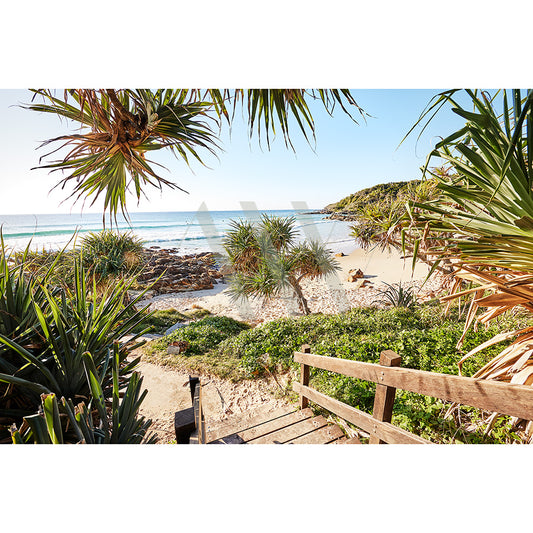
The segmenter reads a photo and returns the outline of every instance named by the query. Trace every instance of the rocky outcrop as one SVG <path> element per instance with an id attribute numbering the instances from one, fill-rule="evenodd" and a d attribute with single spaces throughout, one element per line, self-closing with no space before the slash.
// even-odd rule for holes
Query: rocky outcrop
<path id="1" fill-rule="evenodd" d="M 150 288 L 157 294 L 212 289 L 217 282 L 223 281 L 223 275 L 219 270 L 214 255 L 209 252 L 179 256 L 177 248 L 163 249 L 150 248 L 145 251 L 145 267 L 136 280 L 140 286 L 154 285 Z"/>

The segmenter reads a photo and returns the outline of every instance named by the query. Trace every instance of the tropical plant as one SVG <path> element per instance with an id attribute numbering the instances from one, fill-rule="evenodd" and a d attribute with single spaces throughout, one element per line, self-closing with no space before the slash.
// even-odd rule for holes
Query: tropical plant
<path id="1" fill-rule="evenodd" d="M 106 279 L 110 276 L 127 276 L 138 272 L 142 266 L 144 257 L 143 250 L 143 241 L 130 232 L 122 232 L 106 230 L 96 233 L 90 233 L 82 238 L 80 245 L 80 250 L 85 268 L 100 280 Z"/>
<path id="2" fill-rule="evenodd" d="M 355 237 L 359 245 L 366 249 L 376 245 L 384 250 L 393 249 L 411 253 L 417 248 L 418 252 L 418 259 L 428 261 L 419 245 L 421 234 L 416 234 L 416 229 L 407 228 L 411 231 L 406 231 L 406 222 L 411 220 L 413 208 L 416 215 L 416 208 L 409 207 L 421 202 L 434 200 L 438 197 L 435 180 L 422 181 L 415 180 L 402 183 L 403 187 L 394 187 L 389 195 L 387 186 L 400 185 L 395 183 L 384 185 L 385 189 L 378 189 L 377 193 L 370 194 L 366 202 L 363 190 L 353 203 L 353 217 L 356 223 L 350 227 L 351 231 L 351 236 Z M 434 235 L 424 234 L 424 243 L 429 242 Z"/>
<path id="3" fill-rule="evenodd" d="M 383 281 L 383 283 L 388 288 L 378 291 L 379 298 L 371 303 L 379 303 L 394 307 L 402 307 L 413 310 L 417 304 L 417 298 L 415 293 L 413 287 L 406 287 L 402 286 L 401 282 L 396 284 L 389 284 Z"/>
<path id="4" fill-rule="evenodd" d="M 189 156 L 203 164 L 202 150 L 215 155 L 219 148 L 214 126 L 221 126 L 223 120 L 229 124 L 234 120 L 236 108 L 241 104 L 247 113 L 250 138 L 256 131 L 260 140 L 262 131 L 266 134 L 267 145 L 270 146 L 270 136 L 280 128 L 287 146 L 292 146 L 289 128 L 289 118 L 294 118 L 300 130 L 308 141 L 315 131 L 313 117 L 308 105 L 308 100 L 319 100 L 330 115 L 337 104 L 351 117 L 348 107 L 352 106 L 364 114 L 347 89 L 320 89 L 314 90 L 292 89 L 237 89 L 233 90 L 165 89 L 150 90 L 146 89 L 69 89 L 61 96 L 50 90 L 40 89 L 34 91 L 36 97 L 42 98 L 42 103 L 34 101 L 24 107 L 34 111 L 54 114 L 79 124 L 83 133 L 64 135 L 47 140 L 42 144 L 61 143 L 52 153 L 62 149 L 69 150 L 62 159 L 50 162 L 40 167 L 71 172 L 55 186 L 75 185 L 71 197 L 77 199 L 94 196 L 93 203 L 104 194 L 103 211 L 116 218 L 119 209 L 126 215 L 126 194 L 131 187 L 139 200 L 146 186 L 182 188 L 158 175 L 153 168 L 156 163 L 147 159 L 147 153 L 166 148 L 189 165 Z"/>
<path id="5" fill-rule="evenodd" d="M 96 284 L 78 261 L 75 266 L 75 284 L 73 289 L 45 284 L 46 278 L 37 278 L 31 273 L 26 272 L 24 263 L 16 264 L 10 261 L 3 248 L 0 254 L 0 362 L 0 419 L 13 421 L 34 414 L 40 404 L 40 395 L 52 393 L 77 402 L 81 400 L 89 401 L 92 393 L 83 362 L 85 352 L 90 352 L 106 395 L 112 388 L 111 350 L 114 342 L 133 332 L 144 318 L 146 314 L 136 311 L 134 306 L 142 294 L 128 304 L 124 304 L 124 297 L 130 285 L 122 280 L 96 298 Z M 119 361 L 118 377 L 120 387 L 126 387 L 131 379 L 131 374 L 139 359 L 128 361 L 127 356 L 131 350 L 140 344 L 134 344 L 141 331 L 131 337 L 129 343 L 120 342 L 117 353 Z"/>
<path id="6" fill-rule="evenodd" d="M 147 433 L 152 422 L 138 415 L 140 406 L 147 393 L 146 389 L 141 395 L 142 378 L 137 373 L 133 374 L 121 399 L 120 395 L 120 348 L 116 343 L 113 352 L 111 402 L 103 384 L 102 377 L 97 371 L 94 359 L 88 351 L 83 356 L 83 364 L 91 394 L 90 403 L 79 402 L 75 405 L 72 399 L 62 397 L 60 404 L 55 393 L 41 394 L 41 412 L 25 417 L 20 427 L 12 432 L 12 441 L 16 444 L 62 444 L 66 443 L 87 444 L 125 444 L 156 443 L 156 437 Z"/>
<path id="7" fill-rule="evenodd" d="M 465 126 L 438 143 L 427 159 L 438 157 L 445 160 L 450 172 L 436 176 L 442 200 L 413 204 L 419 211 L 415 221 L 419 228 L 429 227 L 432 232 L 446 234 L 444 244 L 425 249 L 435 260 L 446 259 L 453 262 L 455 282 L 450 295 L 442 300 L 447 301 L 457 298 L 472 296 L 464 332 L 476 321 L 485 325 L 517 305 L 532 313 L 533 281 L 533 190 L 533 119 L 532 112 L 533 92 L 529 89 L 524 97 L 520 90 L 512 90 L 510 99 L 507 89 L 491 95 L 486 92 L 465 90 L 473 106 L 473 111 L 466 110 L 457 101 L 454 90 L 437 95 L 420 118 L 419 123 L 450 102 L 454 112 L 465 119 Z M 460 365 L 470 357 L 493 344 L 513 338 L 514 342 L 479 370 L 474 377 L 524 384 L 533 384 L 533 362 L 532 357 L 533 328 L 525 328 L 498 335 L 467 353 L 460 361 Z M 533 423 L 527 423 L 527 433 L 533 436 Z M 483 313 L 478 313 L 479 308 L 488 308 Z"/>
<path id="8" fill-rule="evenodd" d="M 302 312 L 306 314 L 311 313 L 300 284 L 303 278 L 314 279 L 332 274 L 340 268 L 328 249 L 316 241 L 295 243 L 297 233 L 294 217 L 282 218 L 263 214 L 259 223 L 252 223 L 248 221 L 230 221 L 230 229 L 222 240 L 234 273 L 231 284 L 231 293 L 234 299 L 253 297 L 274 298 L 289 290 L 294 295 Z"/>

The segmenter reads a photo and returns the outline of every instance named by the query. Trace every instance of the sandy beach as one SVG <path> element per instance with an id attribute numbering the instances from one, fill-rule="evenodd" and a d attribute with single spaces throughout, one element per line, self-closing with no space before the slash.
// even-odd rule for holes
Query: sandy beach
<path id="1" fill-rule="evenodd" d="M 429 271 L 427 264 L 418 262 L 413 272 L 411 257 L 403 258 L 401 254 L 393 250 L 389 251 L 355 249 L 348 255 L 337 257 L 340 269 L 336 274 L 320 280 L 302 280 L 302 288 L 312 312 L 332 314 L 346 311 L 355 307 L 373 305 L 380 297 L 379 291 L 387 287 L 383 283 L 393 284 L 401 282 L 405 286 L 413 286 L 421 300 L 430 298 L 441 283 L 441 279 L 434 276 L 421 287 Z M 228 316 L 253 323 L 259 323 L 287 316 L 297 316 L 301 314 L 292 296 L 287 294 L 273 301 L 253 300 L 234 302 L 230 297 L 227 283 L 218 283 L 213 289 L 160 295 L 143 302 L 152 309 L 171 309 L 183 310 L 199 307 L 205 308 L 214 314 Z M 358 269 L 363 272 L 364 277 L 352 282 L 348 281 L 349 271 Z"/>

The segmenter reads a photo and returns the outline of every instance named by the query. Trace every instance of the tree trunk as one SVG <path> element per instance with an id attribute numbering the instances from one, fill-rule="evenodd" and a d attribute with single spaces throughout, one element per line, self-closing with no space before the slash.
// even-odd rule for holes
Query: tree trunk
<path id="1" fill-rule="evenodd" d="M 300 286 L 297 280 L 291 276 L 289 281 L 295 293 L 299 306 L 300 310 L 306 315 L 310 315 L 310 310 L 308 306 L 307 301 L 304 296 Z"/>

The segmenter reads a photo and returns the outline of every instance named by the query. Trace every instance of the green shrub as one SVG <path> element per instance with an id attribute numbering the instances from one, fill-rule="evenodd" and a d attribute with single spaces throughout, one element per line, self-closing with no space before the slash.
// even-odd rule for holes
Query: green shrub
<path id="1" fill-rule="evenodd" d="M 92 273 L 102 278 L 138 272 L 143 263 L 143 241 L 136 237 L 130 232 L 121 233 L 109 230 L 104 230 L 97 233 L 91 233 L 82 238 L 80 249 L 85 267 L 89 269 Z"/>
<path id="2" fill-rule="evenodd" d="M 172 342 L 181 341 L 187 341 L 190 345 L 186 352 L 187 355 L 200 354 L 205 353 L 214 348 L 223 341 L 242 332 L 250 327 L 246 324 L 233 319 L 229 317 L 219 316 L 207 316 L 179 329 L 155 342 L 151 343 L 149 350 L 150 352 L 159 351 L 165 351 Z"/>

